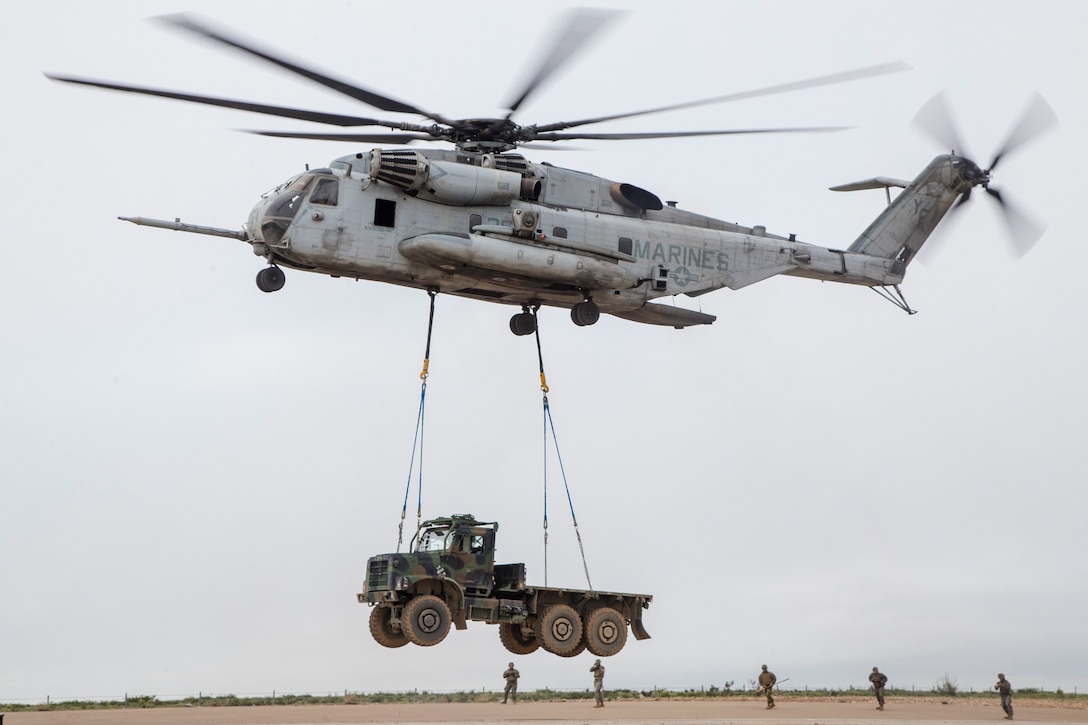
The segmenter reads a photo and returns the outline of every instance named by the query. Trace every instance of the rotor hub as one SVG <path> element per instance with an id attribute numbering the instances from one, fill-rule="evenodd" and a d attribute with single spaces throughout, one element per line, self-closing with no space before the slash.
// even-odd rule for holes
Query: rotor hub
<path id="1" fill-rule="evenodd" d="M 976 163 L 968 159 L 961 157 L 955 157 L 953 163 L 961 180 L 970 188 L 980 185 L 986 187 L 992 178 L 989 169 L 983 169 Z"/>

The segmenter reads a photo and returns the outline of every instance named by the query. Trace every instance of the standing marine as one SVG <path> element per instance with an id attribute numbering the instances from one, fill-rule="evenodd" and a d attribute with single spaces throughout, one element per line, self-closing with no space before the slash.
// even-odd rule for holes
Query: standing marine
<path id="1" fill-rule="evenodd" d="M 874 666 L 868 679 L 872 683 L 878 704 L 877 710 L 883 710 L 885 702 L 884 695 L 884 689 L 888 678 Z"/>
<path id="2" fill-rule="evenodd" d="M 605 668 L 601 663 L 601 659 L 596 659 L 594 664 L 589 671 L 593 674 L 594 684 L 594 689 L 595 707 L 604 707 L 603 694 L 603 681 L 605 673 Z"/>
<path id="3" fill-rule="evenodd" d="M 510 662 L 507 669 L 503 673 L 505 684 L 503 704 L 507 703 L 508 698 L 512 698 L 513 705 L 517 703 L 517 685 L 520 675 L 519 671 L 515 668 L 513 662 Z"/>
<path id="4" fill-rule="evenodd" d="M 1006 679 L 1004 674 L 998 673 L 998 681 L 995 685 L 995 689 L 999 692 L 1002 708 L 1006 714 L 1004 719 L 1013 720 L 1012 691 L 1011 685 Z"/>
<path id="5" fill-rule="evenodd" d="M 767 665 L 763 664 L 761 672 L 758 677 L 758 683 L 760 686 L 759 692 L 764 692 L 767 702 L 767 709 L 771 709 L 775 707 L 772 691 L 777 679 L 773 672 L 769 671 Z"/>

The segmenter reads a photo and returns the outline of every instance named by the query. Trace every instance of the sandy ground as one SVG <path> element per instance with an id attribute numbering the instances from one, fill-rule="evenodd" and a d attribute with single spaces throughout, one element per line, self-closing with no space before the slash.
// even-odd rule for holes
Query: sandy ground
<path id="1" fill-rule="evenodd" d="M 625 725 L 668 725 L 730 723 L 745 725 L 880 725 L 891 722 L 901 725 L 944 723 L 1004 723 L 1004 716 L 997 700 L 959 699 L 945 703 L 936 698 L 914 698 L 897 702 L 890 698 L 884 711 L 876 711 L 873 700 L 840 700 L 780 697 L 774 710 L 766 710 L 763 701 L 748 699 L 681 701 L 609 701 L 604 708 L 594 708 L 591 701 L 549 702 L 522 702 L 514 706 L 495 703 L 328 705 L 313 706 L 215 707 L 163 708 L 140 710 L 107 710 L 72 712 L 30 712 L 6 713 L 2 725 L 263 725 L 335 723 L 502 723 L 520 724 L 543 723 L 621 723 Z M 1035 723 L 1088 723 L 1088 702 L 1064 707 L 1053 701 L 1014 700 L 1016 721 Z"/>

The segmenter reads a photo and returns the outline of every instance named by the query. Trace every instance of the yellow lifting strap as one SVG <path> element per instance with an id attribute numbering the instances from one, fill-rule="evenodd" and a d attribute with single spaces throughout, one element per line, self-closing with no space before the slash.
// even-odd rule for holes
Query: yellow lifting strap
<path id="1" fill-rule="evenodd" d="M 587 583 L 589 590 L 594 591 L 589 572 L 584 548 L 560 451 L 548 399 L 549 388 L 547 384 L 544 370 L 538 318 L 534 326 L 538 353 L 540 379 L 543 398 L 544 426 L 543 501 L 543 537 L 544 585 L 548 584 L 548 558 L 547 554 L 548 540 L 548 504 L 547 500 L 548 448 L 549 433 L 554 446 L 556 459 L 560 470 Z M 532 306 L 532 313 L 535 318 L 540 305 Z"/>
<path id="2" fill-rule="evenodd" d="M 419 452 L 417 514 L 417 529 L 422 519 L 422 486 L 425 401 L 427 382 L 429 375 L 429 361 L 435 309 L 435 301 L 439 289 L 431 287 L 427 290 L 430 297 L 430 307 L 425 352 L 422 370 L 420 374 L 421 386 L 421 394 L 415 434 L 413 441 L 411 456 L 405 493 L 398 529 L 397 551 L 399 552 L 403 541 L 403 528 L 406 515 L 407 503 L 412 482 L 412 476 L 417 457 L 416 455 L 417 447 Z"/>

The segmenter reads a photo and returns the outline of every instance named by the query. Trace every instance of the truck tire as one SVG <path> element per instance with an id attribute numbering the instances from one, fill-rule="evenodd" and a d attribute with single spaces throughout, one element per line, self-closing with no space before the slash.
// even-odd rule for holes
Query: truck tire
<path id="1" fill-rule="evenodd" d="M 504 647 L 513 654 L 526 655 L 536 651 L 540 646 L 540 642 L 535 635 L 531 634 L 527 637 L 523 634 L 521 623 L 499 623 L 499 632 L 500 640 Z"/>
<path id="2" fill-rule="evenodd" d="M 575 657 L 583 653 L 587 648 L 585 635 L 584 635 L 574 649 L 569 652 L 559 655 L 560 656 L 566 658 Z"/>
<path id="3" fill-rule="evenodd" d="M 412 599 L 405 605 L 401 620 L 402 629 L 409 640 L 418 646 L 432 646 L 441 642 L 448 634 L 451 622 L 451 613 L 445 601 L 434 595 L 422 595 Z"/>
<path id="4" fill-rule="evenodd" d="M 564 604 L 555 604 L 547 607 L 537 619 L 536 628 L 536 635 L 544 649 L 558 655 L 565 655 L 575 650 L 583 638 L 583 624 L 580 616 L 571 606 Z"/>
<path id="5" fill-rule="evenodd" d="M 615 609 L 608 607 L 603 607 L 593 611 L 587 618 L 585 639 L 587 648 L 595 655 L 599 657 L 607 657 L 617 654 L 625 645 L 627 637 L 627 627 L 625 618 Z"/>
<path id="6" fill-rule="evenodd" d="M 375 607 L 371 612 L 369 622 L 370 631 L 375 641 L 386 648 L 396 648 L 404 646 L 409 642 L 402 629 L 394 630 L 390 622 L 392 609 L 388 607 Z"/>

